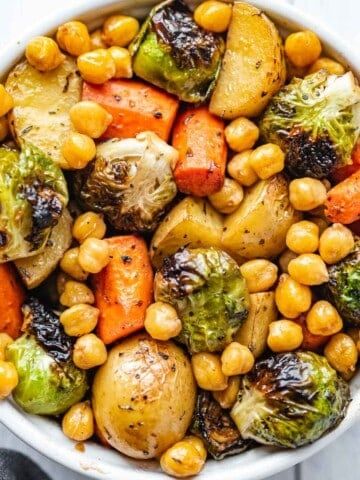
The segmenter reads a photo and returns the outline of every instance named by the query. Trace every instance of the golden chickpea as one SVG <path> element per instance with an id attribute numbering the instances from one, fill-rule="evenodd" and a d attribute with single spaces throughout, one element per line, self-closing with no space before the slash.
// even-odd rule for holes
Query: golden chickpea
<path id="1" fill-rule="evenodd" d="M 7 91 L 4 86 L 4 85 L 0 84 L 0 117 L 2 117 L 8 113 L 13 107 L 14 106 L 14 102 L 12 97 Z M 3 128 L 3 132 L 4 132 L 6 128 L 4 125 Z"/>
<path id="2" fill-rule="evenodd" d="M 288 266 L 291 260 L 292 260 L 297 257 L 297 254 L 294 252 L 288 249 L 284 251 L 279 258 L 279 265 L 282 272 L 283 273 L 288 273 Z"/>
<path id="3" fill-rule="evenodd" d="M 203 468 L 205 460 L 193 443 L 185 440 L 176 443 L 162 454 L 160 461 L 160 465 L 163 471 L 167 474 L 179 478 L 197 475 Z"/>
<path id="4" fill-rule="evenodd" d="M 227 387 L 228 381 L 227 377 L 223 374 L 221 366 L 221 361 L 219 356 L 215 354 L 207 352 L 202 352 L 193 355 L 191 361 L 195 378 L 199 387 L 205 390 L 215 391 L 219 391 L 223 390 Z"/>
<path id="5" fill-rule="evenodd" d="M 96 84 L 102 84 L 114 77 L 116 70 L 116 66 L 113 58 L 108 50 L 99 48 L 85 53 L 79 56 L 77 60 L 77 65 L 83 79 L 88 82 Z"/>
<path id="6" fill-rule="evenodd" d="M 4 140 L 5 140 L 9 133 L 9 127 L 7 118 L 4 116 L 0 118 L 0 142 Z M 0 94 L 1 96 L 1 92 Z"/>
<path id="7" fill-rule="evenodd" d="M 165 341 L 177 336 L 182 331 L 182 324 L 175 309 L 171 305 L 161 302 L 156 302 L 147 307 L 144 325 L 147 332 L 155 339 Z"/>
<path id="8" fill-rule="evenodd" d="M 106 20 L 103 27 L 103 39 L 107 45 L 114 46 L 125 47 L 130 44 L 139 31 L 139 23 L 137 19 L 133 17 L 121 15 L 113 15 Z"/>
<path id="9" fill-rule="evenodd" d="M 231 122 L 225 129 L 225 137 L 228 144 L 233 151 L 240 152 L 249 149 L 251 149 L 258 139 L 259 137 L 259 130 L 257 126 L 250 120 L 244 117 L 239 117 Z"/>
<path id="10" fill-rule="evenodd" d="M 101 239 L 105 236 L 106 232 L 106 225 L 101 214 L 89 211 L 81 215 L 75 220 L 72 233 L 74 238 L 80 243 L 82 243 L 88 238 L 94 238 Z"/>
<path id="11" fill-rule="evenodd" d="M 80 245 L 78 261 L 81 267 L 85 271 L 93 274 L 98 273 L 104 268 L 106 267 L 110 260 L 110 248 L 108 243 L 104 240 L 99 239 L 95 238 L 88 238 Z"/>
<path id="12" fill-rule="evenodd" d="M 278 309 L 283 316 L 287 318 L 297 318 L 300 314 L 309 310 L 311 305 L 312 295 L 309 287 L 301 284 L 286 274 L 281 274 L 278 285 L 275 291 L 275 300 Z"/>
<path id="13" fill-rule="evenodd" d="M 17 371 L 13 363 L 5 361 L 0 361 L 0 401 L 8 396 L 9 396 L 18 383 L 18 376 Z"/>
<path id="14" fill-rule="evenodd" d="M 106 362 L 107 356 L 107 351 L 105 346 L 101 339 L 91 332 L 78 338 L 75 343 L 73 353 L 73 361 L 76 366 L 81 369 L 85 370 L 89 369 L 94 368 L 101 365 Z"/>
<path id="15" fill-rule="evenodd" d="M 130 53 L 128 49 L 121 47 L 114 46 L 109 48 L 109 51 L 115 63 L 116 69 L 115 73 L 114 78 L 131 78 L 133 75 L 132 67 L 132 63 Z"/>
<path id="16" fill-rule="evenodd" d="M 292 225 L 289 229 L 286 236 L 286 243 L 288 248 L 294 252 L 298 254 L 307 253 L 312 253 L 316 251 L 318 247 L 319 243 L 319 228 L 316 224 L 306 220 L 303 220 Z"/>
<path id="17" fill-rule="evenodd" d="M 308 66 L 315 62 L 320 56 L 322 49 L 320 40 L 314 32 L 307 30 L 290 34 L 286 39 L 285 44 L 285 52 L 291 63 L 298 67 L 303 67 Z"/>
<path id="18" fill-rule="evenodd" d="M 4 332 L 0 332 L 0 361 L 5 361 L 6 355 L 5 356 L 7 346 L 14 342 L 11 336 Z"/>
<path id="19" fill-rule="evenodd" d="M 344 333 L 337 333 L 331 337 L 324 350 L 324 354 L 331 366 L 340 373 L 344 374 L 346 375 L 355 371 L 357 360 L 358 362 L 358 353 L 356 345 L 352 338 L 348 335 Z"/>
<path id="20" fill-rule="evenodd" d="M 269 178 L 277 173 L 281 172 L 284 168 L 285 164 L 285 154 L 278 145 L 268 143 L 258 147 L 251 153 L 250 160 L 250 165 L 255 172 L 259 178 L 264 180 Z"/>
<path id="21" fill-rule="evenodd" d="M 56 42 L 52 39 L 48 37 L 43 36 L 39 36 L 34 38 L 30 41 L 26 47 L 25 54 L 26 58 L 31 66 L 38 70 L 42 72 L 50 71 L 58 67 L 64 60 L 65 56 L 61 53 L 59 48 Z"/>
<path id="22" fill-rule="evenodd" d="M 308 177 L 297 179 L 291 181 L 289 187 L 289 192 L 290 202 L 296 210 L 305 211 L 313 210 L 314 209 L 325 203 L 327 196 L 326 186 L 319 180 Z"/>
<path id="23" fill-rule="evenodd" d="M 78 304 L 69 308 L 61 313 L 60 317 L 60 321 L 64 328 L 66 334 L 70 336 L 76 336 L 78 337 L 89 333 L 93 331 L 97 325 L 99 314 L 99 309 L 87 304 Z"/>
<path id="24" fill-rule="evenodd" d="M 66 273 L 73 278 L 79 281 L 84 281 L 88 278 L 88 273 L 83 270 L 80 265 L 78 260 L 79 256 L 79 247 L 75 247 L 70 249 L 66 251 L 63 257 L 60 262 L 60 268 Z"/>
<path id="25" fill-rule="evenodd" d="M 74 105 L 70 110 L 70 118 L 75 128 L 78 132 L 93 138 L 99 138 L 106 130 L 112 121 L 112 115 L 107 112 L 104 108 L 95 102 L 91 101 L 81 101 Z"/>
<path id="26" fill-rule="evenodd" d="M 215 0 L 207 0 L 200 4 L 195 10 L 194 15 L 194 19 L 197 24 L 204 29 L 210 31 L 214 32 L 219 33 L 225 32 L 228 28 L 230 23 L 232 13 L 232 9 L 231 5 Z"/>
<path id="27" fill-rule="evenodd" d="M 352 250 L 355 244 L 353 235 L 350 229 L 339 223 L 335 223 L 326 229 L 321 235 L 320 240 L 319 252 L 322 258 L 326 263 L 331 264 L 337 263 L 348 255 Z"/>
<path id="28" fill-rule="evenodd" d="M 195 447 L 198 453 L 204 460 L 205 461 L 207 457 L 207 451 L 204 444 L 203 440 L 193 435 L 191 435 L 184 437 L 183 441 L 189 442 L 191 445 Z"/>
<path id="29" fill-rule="evenodd" d="M 242 186 L 234 180 L 227 178 L 225 178 L 223 186 L 219 191 L 213 194 L 208 197 L 211 203 L 218 212 L 225 214 L 229 214 L 235 211 L 243 200 L 244 194 Z"/>
<path id="30" fill-rule="evenodd" d="M 298 324 L 293 321 L 285 319 L 281 319 L 274 322 L 270 323 L 269 328 L 269 332 L 267 340 L 267 343 L 270 349 L 274 352 L 282 352 L 291 351 L 295 350 L 300 347 L 303 341 L 303 334 L 302 327 Z"/>
<path id="31" fill-rule="evenodd" d="M 240 267 L 241 272 L 246 281 L 247 286 L 250 293 L 264 292 L 270 289 L 275 283 L 277 279 L 278 267 L 273 263 L 268 260 L 264 259 L 253 259 L 242 264 Z"/>
<path id="32" fill-rule="evenodd" d="M 106 49 L 108 47 L 107 46 L 102 37 L 102 30 L 100 29 L 98 29 L 93 32 L 92 32 L 90 36 L 91 44 L 91 50 L 101 49 L 102 48 Z"/>
<path id="33" fill-rule="evenodd" d="M 65 435 L 72 440 L 79 442 L 85 441 L 92 437 L 94 433 L 94 419 L 93 412 L 90 406 L 89 402 L 81 402 L 76 404 L 75 404 L 67 411 L 62 420 L 62 430 Z"/>
<path id="34" fill-rule="evenodd" d="M 312 334 L 326 336 L 333 335 L 339 332 L 343 328 L 343 323 L 341 318 L 334 306 L 329 303 L 330 302 L 324 300 L 320 300 L 313 305 L 311 309 L 308 313 L 306 319 L 307 328 Z"/>
<path id="35" fill-rule="evenodd" d="M 70 280 L 65 283 L 64 290 L 60 297 L 60 303 L 65 306 L 70 307 L 74 305 L 84 303 L 89 304 L 93 304 L 95 300 L 94 295 L 90 288 L 86 284 Z"/>
<path id="36" fill-rule="evenodd" d="M 66 51 L 71 55 L 78 56 L 87 52 L 91 50 L 91 42 L 90 37 L 87 26 L 83 23 L 79 21 L 69 21 L 58 28 L 57 32 L 56 39 L 61 49 Z"/>
<path id="37" fill-rule="evenodd" d="M 247 373 L 253 368 L 255 360 L 253 355 L 247 346 L 241 344 L 237 342 L 232 342 L 226 347 L 222 353 L 221 358 L 222 371 L 226 377 L 227 376 L 242 375 Z"/>
<path id="38" fill-rule="evenodd" d="M 222 391 L 216 391 L 212 393 L 214 398 L 220 405 L 224 409 L 230 409 L 235 404 L 240 387 L 240 376 L 231 376 L 228 381 L 228 385 L 226 389 Z"/>
<path id="39" fill-rule="evenodd" d="M 318 226 L 319 230 L 319 231 L 320 236 L 327 227 L 328 229 L 328 223 L 325 219 L 320 216 L 319 217 L 315 216 L 316 217 L 309 217 L 309 221 L 316 224 Z"/>
<path id="40" fill-rule="evenodd" d="M 326 265 L 322 259 L 318 254 L 303 254 L 299 255 L 296 259 L 291 260 L 288 266 L 288 271 L 292 278 L 302 284 L 311 286 L 320 285 L 328 281 L 329 277 Z"/>
<path id="41" fill-rule="evenodd" d="M 345 73 L 345 69 L 343 65 L 336 61 L 327 57 L 321 57 L 315 61 L 310 67 L 308 71 L 308 74 L 314 73 L 320 70 L 325 69 L 330 74 L 338 75 L 342 75 Z"/>
<path id="42" fill-rule="evenodd" d="M 88 136 L 77 132 L 73 132 L 65 141 L 62 147 L 62 153 L 67 163 L 68 169 L 81 169 L 85 168 L 90 161 L 95 157 L 96 153 L 96 146 L 94 140 Z"/>
<path id="43" fill-rule="evenodd" d="M 239 183 L 244 186 L 248 187 L 254 184 L 259 178 L 255 172 L 252 168 L 250 164 L 250 159 L 252 150 L 246 150 L 240 153 L 239 153 L 233 157 L 230 161 L 227 166 L 227 170 L 230 176 Z"/>

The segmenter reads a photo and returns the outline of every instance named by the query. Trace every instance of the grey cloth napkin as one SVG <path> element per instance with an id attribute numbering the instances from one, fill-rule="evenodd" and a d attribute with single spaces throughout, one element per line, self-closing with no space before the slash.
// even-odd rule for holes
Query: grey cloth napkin
<path id="1" fill-rule="evenodd" d="M 0 480 L 51 480 L 46 473 L 41 470 L 33 461 L 21 453 L 10 450 L 0 449 Z"/>

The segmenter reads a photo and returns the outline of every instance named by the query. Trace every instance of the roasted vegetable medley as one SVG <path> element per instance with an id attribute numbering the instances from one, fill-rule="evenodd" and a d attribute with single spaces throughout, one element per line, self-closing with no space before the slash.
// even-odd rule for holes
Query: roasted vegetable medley
<path id="1" fill-rule="evenodd" d="M 143 22 L 120 13 L 108 17 L 101 28 L 91 33 L 83 22 L 73 20 L 59 26 L 55 38 L 40 36 L 29 41 L 24 56 L 0 85 L 0 400 L 10 396 L 26 413 L 50 416 L 61 423 L 64 434 L 75 442 L 96 441 L 134 459 L 160 459 L 162 471 L 177 478 L 198 474 L 209 456 L 218 461 L 261 445 L 292 449 L 313 442 L 342 422 L 351 399 L 349 383 L 356 372 L 360 347 L 360 207 L 360 89 L 356 76 L 337 60 L 327 57 L 315 32 L 299 31 L 282 38 L 271 18 L 248 3 L 206 0 L 193 10 L 184 0 L 167 0 L 153 8 Z"/>

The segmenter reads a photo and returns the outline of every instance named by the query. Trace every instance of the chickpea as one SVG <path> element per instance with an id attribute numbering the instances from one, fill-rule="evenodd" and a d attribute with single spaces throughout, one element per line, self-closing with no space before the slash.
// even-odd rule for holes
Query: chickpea
<path id="1" fill-rule="evenodd" d="M 88 136 L 77 132 L 73 132 L 69 136 L 64 143 L 62 147 L 62 153 L 67 163 L 68 168 L 73 169 L 81 169 L 85 168 L 90 161 L 95 157 L 96 153 L 96 146 L 94 140 Z"/>
<path id="2" fill-rule="evenodd" d="M 9 127 L 7 118 L 4 116 L 0 118 L 0 141 L 1 141 L 5 140 L 9 133 Z M 0 95 L 1 97 L 1 92 Z"/>
<path id="3" fill-rule="evenodd" d="M 316 224 L 318 226 L 319 230 L 319 232 L 320 236 L 327 227 L 328 229 L 328 222 L 323 218 L 319 216 L 320 217 L 309 217 L 309 221 Z"/>
<path id="4" fill-rule="evenodd" d="M 328 74 L 342 75 L 345 73 L 345 69 L 343 65 L 336 61 L 327 57 L 320 57 L 311 65 L 308 71 L 308 74 L 311 74 L 323 69 L 327 70 Z"/>
<path id="5" fill-rule="evenodd" d="M 281 274 L 278 285 L 275 291 L 275 300 L 278 309 L 285 318 L 297 318 L 300 314 L 309 310 L 311 305 L 312 295 L 309 287 L 301 284 L 286 274 Z"/>
<path id="6" fill-rule="evenodd" d="M 233 376 L 229 378 L 228 385 L 226 389 L 222 391 L 214 391 L 212 394 L 214 398 L 220 405 L 224 409 L 230 409 L 235 404 L 240 387 L 240 376 Z"/>
<path id="7" fill-rule="evenodd" d="M 247 373 L 253 368 L 255 360 L 253 355 L 247 346 L 241 344 L 237 342 L 232 342 L 226 347 L 221 356 L 222 371 L 226 377 L 227 376 L 242 375 Z"/>
<path id="8" fill-rule="evenodd" d="M 105 346 L 101 339 L 92 333 L 88 333 L 78 338 L 75 343 L 73 353 L 73 361 L 76 366 L 81 369 L 85 370 L 89 369 L 94 368 L 101 365 L 106 362 L 107 356 L 107 351 Z"/>
<path id="9" fill-rule="evenodd" d="M 208 197 L 211 203 L 218 212 L 225 214 L 229 214 L 235 211 L 243 200 L 244 194 L 242 186 L 234 180 L 227 178 L 225 178 L 223 186 L 219 191 L 213 194 Z"/>
<path id="10" fill-rule="evenodd" d="M 286 243 L 288 248 L 294 252 L 298 254 L 307 253 L 312 253 L 316 251 L 318 247 L 319 243 L 319 228 L 316 224 L 306 220 L 303 220 L 292 225 L 289 229 L 286 236 Z"/>
<path id="11" fill-rule="evenodd" d="M 308 66 L 315 62 L 319 57 L 322 51 L 322 47 L 319 39 L 315 33 L 308 30 L 306 30 L 290 34 L 286 39 L 285 44 L 285 52 L 291 63 L 298 67 L 303 67 Z"/>
<path id="12" fill-rule="evenodd" d="M 5 361 L 6 355 L 5 356 L 7 346 L 14 342 L 11 336 L 4 332 L 0 332 L 0 361 Z"/>
<path id="13" fill-rule="evenodd" d="M 267 291 L 273 286 L 277 279 L 278 267 L 273 263 L 268 260 L 264 259 L 253 259 L 242 264 L 240 267 L 241 272 L 246 281 L 247 286 L 250 293 L 254 293 Z"/>
<path id="14" fill-rule="evenodd" d="M 58 28 L 56 36 L 56 39 L 61 49 L 65 51 L 74 56 L 78 56 L 87 52 L 91 50 L 91 42 L 90 37 L 87 26 L 83 23 L 79 21 L 69 21 Z"/>
<path id="15" fill-rule="evenodd" d="M 313 210 L 314 209 L 325 203 L 327 196 L 326 188 L 320 180 L 308 177 L 297 179 L 291 181 L 289 187 L 289 192 L 290 202 L 296 210 L 305 211 Z"/>
<path id="16" fill-rule="evenodd" d="M 76 404 L 75 404 L 67 411 L 62 420 L 62 430 L 65 435 L 69 438 L 73 440 L 78 442 L 82 442 L 87 440 L 94 435 L 94 419 L 93 412 L 90 406 L 89 402 L 81 402 Z"/>
<path id="17" fill-rule="evenodd" d="M 320 240 L 319 252 L 322 258 L 326 263 L 331 264 L 337 263 L 348 255 L 352 250 L 355 244 L 353 235 L 350 229 L 339 223 L 335 223 L 326 229 L 321 235 Z"/>
<path id="18" fill-rule="evenodd" d="M 182 324 L 175 309 L 171 305 L 161 302 L 155 302 L 148 307 L 146 311 L 145 321 L 144 325 L 147 332 L 155 339 L 165 341 L 177 336 L 182 331 Z"/>
<path id="19" fill-rule="evenodd" d="M 108 50 L 99 48 L 83 54 L 78 57 L 77 61 L 77 65 L 81 75 L 84 80 L 95 84 L 102 84 L 114 77 L 116 70 L 116 66 L 113 58 Z"/>
<path id="20" fill-rule="evenodd" d="M 232 9 L 231 5 L 215 0 L 207 0 L 200 4 L 195 10 L 194 15 L 194 19 L 197 24 L 204 29 L 210 31 L 214 32 L 219 33 L 225 32 L 228 28 L 230 23 L 232 13 Z"/>
<path id="21" fill-rule="evenodd" d="M 99 239 L 95 238 L 88 238 L 80 245 L 78 261 L 81 267 L 85 271 L 93 274 L 98 273 L 107 266 L 110 260 L 110 248 L 108 243 L 104 240 Z"/>
<path id="22" fill-rule="evenodd" d="M 290 261 L 288 268 L 289 273 L 293 279 L 304 285 L 314 286 L 315 285 L 320 285 L 328 281 L 329 277 L 326 265 L 322 259 L 318 254 L 301 254 L 296 258 Z"/>
<path id="23" fill-rule="evenodd" d="M 93 304 L 95 300 L 93 293 L 87 285 L 83 283 L 70 280 L 65 283 L 64 290 L 60 297 L 60 303 L 65 306 L 70 307 L 77 304 L 84 303 L 89 304 Z"/>
<path id="24" fill-rule="evenodd" d="M 200 456 L 205 460 L 206 460 L 207 456 L 207 451 L 204 444 L 203 440 L 193 435 L 189 435 L 189 436 L 184 437 L 184 441 L 188 442 L 195 447 Z"/>
<path id="25" fill-rule="evenodd" d="M 193 443 L 185 440 L 176 443 L 163 453 L 160 459 L 160 466 L 165 473 L 172 476 L 181 478 L 196 475 L 202 470 L 205 460 Z"/>
<path id="26" fill-rule="evenodd" d="M 291 351 L 295 350 L 300 347 L 303 341 L 303 334 L 302 327 L 293 321 L 284 319 L 273 322 L 269 324 L 269 333 L 267 339 L 267 343 L 270 349 L 274 352 L 282 352 Z"/>
<path id="27" fill-rule="evenodd" d="M 129 50 L 121 47 L 114 46 L 109 48 L 109 52 L 111 55 L 115 63 L 116 69 L 115 73 L 114 78 L 130 78 L 133 76 L 131 56 Z"/>
<path id="28" fill-rule="evenodd" d="M 237 152 L 241 152 L 245 150 L 251 149 L 259 138 L 259 130 L 257 126 L 250 120 L 244 117 L 239 117 L 231 122 L 225 129 L 225 137 L 227 142 L 231 149 Z"/>
<path id="29" fill-rule="evenodd" d="M 4 86 L 4 85 L 0 84 L 0 117 L 2 117 L 8 113 L 13 107 L 14 106 L 14 102 L 12 97 L 7 91 Z M 3 126 L 3 132 L 5 132 L 6 128 L 7 127 Z"/>
<path id="30" fill-rule="evenodd" d="M 344 333 L 338 333 L 333 335 L 325 347 L 324 354 L 331 366 L 340 373 L 344 374 L 346 375 L 355 371 L 357 360 L 358 362 L 358 353 L 356 345 L 352 338 L 348 335 Z"/>
<path id="31" fill-rule="evenodd" d="M 54 40 L 48 37 L 43 36 L 39 36 L 34 38 L 30 41 L 26 47 L 25 54 L 26 58 L 31 66 L 38 70 L 42 72 L 50 71 L 58 67 L 64 60 L 65 56 L 61 53 L 57 44 Z"/>
<path id="32" fill-rule="evenodd" d="M 341 330 L 343 326 L 343 322 L 339 314 L 333 305 L 328 302 L 324 300 L 320 300 L 313 305 L 311 309 L 308 313 L 306 317 L 306 321 L 307 327 L 310 332 L 315 335 L 319 335 L 326 336 L 333 335 L 337 333 Z"/>
<path id="33" fill-rule="evenodd" d="M 13 389 L 17 386 L 18 382 L 18 376 L 17 371 L 13 363 L 5 361 L 0 361 L 0 401 L 10 395 Z"/>
<path id="34" fill-rule="evenodd" d="M 96 213 L 89 211 L 81 215 L 75 220 L 72 233 L 74 238 L 80 243 L 82 243 L 88 238 L 94 238 L 101 239 L 105 236 L 106 232 L 106 225 L 101 214 Z"/>
<path id="35" fill-rule="evenodd" d="M 281 172 L 284 168 L 285 162 L 285 155 L 279 146 L 274 144 L 268 143 L 261 146 L 257 148 L 251 153 L 250 160 L 250 164 L 252 168 L 255 172 L 259 178 L 264 180 L 269 178 L 277 173 Z"/>
<path id="36" fill-rule="evenodd" d="M 95 102 L 91 101 L 81 101 L 70 108 L 70 117 L 75 129 L 79 132 L 92 138 L 99 138 L 105 131 L 112 121 L 112 115 L 107 112 L 104 108 Z"/>
<path id="37" fill-rule="evenodd" d="M 83 270 L 80 265 L 78 260 L 79 256 L 79 247 L 75 247 L 70 249 L 66 251 L 63 257 L 60 262 L 60 268 L 66 273 L 73 278 L 79 281 L 83 281 L 87 279 L 88 273 Z"/>
<path id="38" fill-rule="evenodd" d="M 107 46 L 102 37 L 102 30 L 100 29 L 98 29 L 91 33 L 90 37 L 91 43 L 91 50 L 101 49 L 101 48 L 105 49 L 108 47 Z"/>
<path id="39" fill-rule="evenodd" d="M 233 157 L 230 161 L 227 166 L 227 170 L 230 176 L 239 183 L 244 186 L 248 187 L 252 185 L 259 179 L 257 175 L 250 165 L 250 159 L 252 150 L 246 150 L 240 153 L 239 153 Z"/>
<path id="40" fill-rule="evenodd" d="M 195 378 L 199 387 L 205 390 L 216 391 L 225 390 L 229 381 L 222 371 L 220 357 L 215 354 L 207 352 L 202 352 L 193 355 L 191 361 Z"/>
<path id="41" fill-rule="evenodd" d="M 106 20 L 103 27 L 103 39 L 107 45 L 114 46 L 125 47 L 130 44 L 139 31 L 139 24 L 138 20 L 133 17 L 121 15 L 113 15 Z"/>
<path id="42" fill-rule="evenodd" d="M 70 336 L 76 336 L 78 337 L 89 333 L 93 331 L 97 325 L 99 314 L 99 309 L 87 304 L 78 304 L 74 305 L 61 313 L 60 317 L 60 321 L 64 328 L 66 334 Z"/>
<path id="43" fill-rule="evenodd" d="M 288 266 L 291 260 L 295 259 L 297 256 L 298 255 L 294 252 L 288 249 L 284 251 L 279 258 L 279 264 L 280 268 L 283 273 L 288 273 Z"/>

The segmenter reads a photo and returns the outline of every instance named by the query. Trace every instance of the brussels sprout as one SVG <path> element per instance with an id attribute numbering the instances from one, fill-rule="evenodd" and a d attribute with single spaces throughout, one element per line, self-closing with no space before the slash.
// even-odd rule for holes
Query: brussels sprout
<path id="1" fill-rule="evenodd" d="M 334 170 L 351 162 L 351 153 L 359 135 L 360 127 L 360 89 L 355 80 L 353 74 L 349 72 L 341 76 L 330 75 L 324 69 L 302 79 L 294 78 L 290 84 L 282 88 L 278 94 L 274 96 L 261 121 L 260 126 L 264 140 L 278 144 L 287 151 L 286 162 L 286 167 L 290 175 L 294 177 L 301 177 L 308 176 L 316 178 L 324 178 L 329 176 Z"/>
<path id="2" fill-rule="evenodd" d="M 173 255 L 165 258 L 162 267 L 155 276 L 155 300 L 170 303 L 175 307 L 182 322 L 182 330 L 178 338 L 180 342 L 185 344 L 191 353 L 206 351 L 221 351 L 231 342 L 249 312 L 249 297 L 245 281 L 242 276 L 238 265 L 228 254 L 219 249 L 211 248 L 188 249 L 184 248 Z"/>
<path id="3" fill-rule="evenodd" d="M 66 182 L 61 170 L 47 157 L 39 149 L 25 144 L 20 154 L 14 150 L 0 147 L 0 263 L 37 254 L 44 249 L 52 229 L 57 223 L 68 201 L 68 196 Z"/>
<path id="4" fill-rule="evenodd" d="M 262 444 L 291 448 L 295 448 L 313 442 L 330 429 L 336 426 L 344 417 L 350 398 L 349 386 L 330 366 L 325 357 L 306 351 L 299 351 L 275 355 L 257 363 L 252 371 L 244 377 L 237 402 L 231 411 L 231 415 L 243 438 L 252 439 Z"/>
<path id="5" fill-rule="evenodd" d="M 133 69 L 137 76 L 174 94 L 180 99 L 187 102 L 195 103 L 205 100 L 210 93 L 214 85 L 220 69 L 221 59 L 224 52 L 224 43 L 221 36 L 201 29 L 194 21 L 190 10 L 182 0 L 167 0 L 153 9 L 130 47 L 130 51 L 133 56 Z"/>
<path id="6" fill-rule="evenodd" d="M 355 251 L 349 255 L 344 259 L 336 264 L 328 267 L 329 277 L 329 281 L 327 285 L 328 291 L 333 302 L 344 320 L 353 325 L 360 326 L 360 242 L 358 241 L 355 247 Z"/>
<path id="7" fill-rule="evenodd" d="M 191 429 L 192 433 L 202 438 L 206 445 L 208 451 L 214 459 L 219 460 L 231 455 L 242 453 L 253 445 L 252 441 L 243 439 L 227 411 L 222 409 L 220 405 L 215 400 L 210 392 L 200 391 L 197 400 L 196 408 L 194 414 Z"/>
<path id="8" fill-rule="evenodd" d="M 84 170 L 77 173 L 75 179 L 75 190 L 81 201 L 87 208 L 104 213 L 111 224 L 118 230 L 133 231 L 151 231 L 156 227 L 166 206 L 172 201 L 176 194 L 177 190 L 172 174 L 172 165 L 177 161 L 178 155 L 177 151 L 162 140 L 152 132 L 142 132 L 134 138 L 120 140 L 118 139 L 109 140 L 98 146 L 96 159 Z"/>

